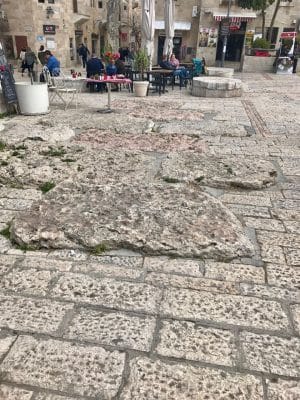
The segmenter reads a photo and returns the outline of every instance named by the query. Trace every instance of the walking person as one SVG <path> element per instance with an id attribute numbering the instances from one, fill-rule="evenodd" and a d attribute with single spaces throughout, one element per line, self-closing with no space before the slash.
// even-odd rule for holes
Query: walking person
<path id="1" fill-rule="evenodd" d="M 24 71 L 26 68 L 25 63 L 25 59 L 26 49 L 25 47 L 21 49 L 20 53 L 19 58 L 21 62 L 21 63 L 20 67 L 22 72 L 22 77 L 24 72 Z"/>
<path id="2" fill-rule="evenodd" d="M 87 59 L 87 58 L 90 53 L 90 52 L 86 46 L 85 47 L 84 43 L 81 43 L 80 47 L 78 49 L 78 53 L 82 60 L 82 65 L 84 69 L 86 67 Z"/>
<path id="3" fill-rule="evenodd" d="M 297 72 L 297 68 L 298 60 L 300 57 L 300 43 L 296 43 L 295 45 L 292 60 L 293 58 L 293 73 L 295 73 Z"/>

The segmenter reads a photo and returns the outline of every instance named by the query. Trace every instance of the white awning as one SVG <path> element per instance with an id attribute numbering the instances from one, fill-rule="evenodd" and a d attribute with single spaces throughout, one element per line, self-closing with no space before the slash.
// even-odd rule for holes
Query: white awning
<path id="1" fill-rule="evenodd" d="M 174 25 L 174 29 L 177 30 L 183 30 L 187 31 L 191 29 L 191 22 L 179 21 L 175 21 Z M 164 20 L 156 20 L 154 26 L 156 30 L 164 30 L 165 28 L 165 24 Z"/>
<path id="2" fill-rule="evenodd" d="M 78 14 L 74 14 L 73 17 L 73 22 L 74 24 L 78 24 L 80 25 L 86 22 L 90 19 L 90 15 Z"/>
<path id="3" fill-rule="evenodd" d="M 230 21 L 233 22 L 247 22 L 252 20 L 256 18 L 257 16 L 255 12 L 236 13 L 232 12 L 231 12 L 229 16 Z M 213 16 L 216 21 L 221 21 L 226 18 L 227 18 L 227 13 L 215 12 L 213 12 Z"/>

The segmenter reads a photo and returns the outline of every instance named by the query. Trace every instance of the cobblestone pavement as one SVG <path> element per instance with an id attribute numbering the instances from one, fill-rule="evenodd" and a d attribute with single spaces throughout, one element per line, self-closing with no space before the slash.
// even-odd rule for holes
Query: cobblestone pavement
<path id="1" fill-rule="evenodd" d="M 300 396 L 300 155 L 300 78 L 296 76 L 279 76 L 268 74 L 243 74 L 244 94 L 242 98 L 226 99 L 192 98 L 187 91 L 177 89 L 160 97 L 153 95 L 141 100 L 133 98 L 125 89 L 113 94 L 115 113 L 102 116 L 95 111 L 107 101 L 106 95 L 83 93 L 78 110 L 62 111 L 57 105 L 47 116 L 30 117 L 20 116 L 1 120 L 0 183 L 0 381 L 0 400 L 72 400 L 76 399 L 165 400 L 243 399 L 252 400 L 299 400 Z M 92 173 L 100 179 L 121 180 L 135 174 L 138 182 L 164 178 L 164 187 L 175 186 L 182 181 L 196 180 L 201 190 L 218 201 L 237 217 L 235 226 L 242 226 L 246 239 L 252 243 L 253 253 L 231 259 L 208 250 L 200 257 L 177 257 L 175 248 L 172 257 L 165 256 L 160 244 L 158 253 L 137 252 L 131 238 L 124 236 L 132 245 L 122 249 L 120 243 L 112 250 L 101 247 L 87 248 L 82 233 L 95 228 L 92 220 L 76 231 L 67 216 L 59 233 L 75 230 L 54 248 L 61 238 L 36 221 L 46 219 L 51 226 L 52 214 L 47 214 L 66 183 L 84 177 L 87 181 Z M 55 189 L 45 194 L 39 188 L 43 178 L 59 183 Z M 60 219 L 76 206 L 65 194 L 65 203 L 60 203 Z M 82 163 L 74 164 L 67 151 L 86 151 Z M 93 212 L 88 206 L 96 202 L 93 193 L 85 197 L 85 215 Z M 128 159 L 130 151 L 135 152 L 132 164 L 122 163 L 122 154 Z M 200 166 L 199 155 L 204 158 L 201 175 L 193 173 Z M 32 216 L 32 231 L 21 221 Z M 117 161 L 105 164 L 114 154 L 118 154 Z M 89 167 L 85 175 L 78 175 L 84 167 Z M 39 242 L 39 247 L 30 246 L 35 240 Z M 253 167 L 261 170 L 256 177 Z M 226 219 L 221 223 L 226 232 Z M 127 174 L 121 175 L 124 164 Z M 19 234 L 22 227 L 27 234 Z"/>

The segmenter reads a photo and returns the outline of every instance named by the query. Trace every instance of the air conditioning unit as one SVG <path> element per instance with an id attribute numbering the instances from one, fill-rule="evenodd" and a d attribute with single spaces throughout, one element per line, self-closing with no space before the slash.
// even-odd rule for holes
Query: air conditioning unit
<path id="1" fill-rule="evenodd" d="M 198 7 L 197 6 L 193 6 L 192 13 L 192 17 L 197 17 L 198 11 Z"/>

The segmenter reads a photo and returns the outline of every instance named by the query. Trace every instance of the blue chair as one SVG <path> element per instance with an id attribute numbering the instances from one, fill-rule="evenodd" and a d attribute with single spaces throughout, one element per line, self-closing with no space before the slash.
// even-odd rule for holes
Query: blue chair
<path id="1" fill-rule="evenodd" d="M 203 72 L 203 60 L 202 60 L 198 58 L 194 58 L 192 59 L 193 65 L 193 77 L 198 76 L 200 76 Z"/>

